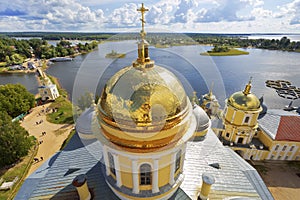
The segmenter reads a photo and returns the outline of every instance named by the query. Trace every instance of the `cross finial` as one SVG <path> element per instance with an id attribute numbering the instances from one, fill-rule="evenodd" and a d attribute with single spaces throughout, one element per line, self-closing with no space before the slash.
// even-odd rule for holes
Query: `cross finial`
<path id="1" fill-rule="evenodd" d="M 142 7 L 136 10 L 139 12 L 141 12 L 142 16 L 142 18 L 140 19 L 142 23 L 142 28 L 141 35 L 142 39 L 144 39 L 146 32 L 145 34 L 144 28 L 146 21 L 145 22 L 145 17 L 144 16 L 145 12 L 149 11 L 150 10 L 144 7 L 144 3 L 142 3 Z"/>
<path id="2" fill-rule="evenodd" d="M 242 92 L 246 95 L 250 94 L 252 80 L 252 76 L 251 76 L 247 85 L 246 86 L 244 91 Z"/>

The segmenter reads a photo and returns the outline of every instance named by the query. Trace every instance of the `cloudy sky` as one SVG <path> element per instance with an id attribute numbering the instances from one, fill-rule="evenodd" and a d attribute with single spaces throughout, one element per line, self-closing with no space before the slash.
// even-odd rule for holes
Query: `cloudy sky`
<path id="1" fill-rule="evenodd" d="M 144 0 L 145 6 L 150 9 L 146 15 L 147 29 L 155 31 L 184 32 L 237 33 L 300 33 L 300 0 Z M 120 32 L 133 31 L 140 27 L 140 14 L 135 10 L 140 6 L 142 1 L 134 0 L 26 0 L 0 0 L 0 31 L 73 31 L 96 32 Z"/>

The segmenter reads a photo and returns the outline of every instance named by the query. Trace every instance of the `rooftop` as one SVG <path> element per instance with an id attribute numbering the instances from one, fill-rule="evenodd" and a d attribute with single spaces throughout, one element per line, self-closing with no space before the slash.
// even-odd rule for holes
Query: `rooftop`
<path id="1" fill-rule="evenodd" d="M 210 195 L 211 199 L 222 199 L 226 197 L 240 196 L 247 197 L 254 199 L 274 199 L 256 170 L 252 167 L 229 148 L 223 146 L 213 132 L 209 130 L 205 140 L 201 142 L 188 142 L 185 156 L 184 173 L 185 178 L 181 186 L 171 199 L 194 199 L 198 190 L 202 183 L 202 174 L 206 172 L 211 174 L 215 177 L 216 183 L 212 186 L 212 190 Z M 84 140 L 79 138 L 78 134 L 75 134 L 65 149 L 57 153 L 36 171 L 27 178 L 15 199 L 74 199 L 77 195 L 77 191 L 72 185 L 72 181 L 78 174 L 86 174 L 89 188 L 90 188 L 95 199 L 111 200 L 118 199 L 107 185 L 101 171 L 102 159 L 102 144 L 97 140 Z M 88 109 L 77 122 L 77 126 L 81 131 L 85 131 L 89 134 L 90 128 L 83 129 L 78 127 L 83 127 L 81 123 L 87 124 L 92 124 L 94 113 L 92 109 Z M 213 167 L 218 165 L 220 169 Z"/>
<path id="2" fill-rule="evenodd" d="M 300 115 L 291 112 L 275 109 L 273 110 L 268 110 L 264 117 L 258 120 L 259 126 L 262 130 L 266 132 L 273 140 L 282 141 L 282 140 L 287 141 L 295 141 L 299 142 L 300 140 Z"/>

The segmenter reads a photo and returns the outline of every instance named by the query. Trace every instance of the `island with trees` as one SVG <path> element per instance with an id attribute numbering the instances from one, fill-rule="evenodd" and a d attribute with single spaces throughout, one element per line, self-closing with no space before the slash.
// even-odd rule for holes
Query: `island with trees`
<path id="1" fill-rule="evenodd" d="M 244 51 L 233 48 L 230 48 L 226 46 L 214 46 L 212 49 L 212 50 L 202 53 L 200 53 L 200 55 L 209 56 L 232 56 L 243 55 L 247 55 L 250 53 L 245 51 Z"/>
<path id="2" fill-rule="evenodd" d="M 117 53 L 117 52 L 113 50 L 109 53 L 105 55 L 107 56 L 104 57 L 109 58 L 123 58 L 127 55 L 122 53 Z"/>

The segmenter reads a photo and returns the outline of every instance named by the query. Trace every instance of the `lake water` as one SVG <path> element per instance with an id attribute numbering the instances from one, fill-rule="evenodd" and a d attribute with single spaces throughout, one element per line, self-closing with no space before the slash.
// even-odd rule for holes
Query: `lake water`
<path id="1" fill-rule="evenodd" d="M 38 91 L 38 85 L 36 75 L 33 73 L 24 74 L 20 73 L 16 73 L 12 74 L 0 74 L 0 85 L 3 84 L 12 83 L 14 84 L 19 83 L 25 86 L 30 93 L 36 94 Z"/>
<path id="2" fill-rule="evenodd" d="M 265 81 L 269 79 L 274 80 L 282 79 L 291 81 L 293 85 L 300 87 L 300 54 L 291 52 L 275 51 L 256 49 L 245 49 L 251 53 L 249 55 L 220 57 L 201 56 L 198 54 L 212 48 L 208 46 L 179 46 L 162 49 L 150 48 L 150 57 L 156 64 L 167 68 L 176 74 L 183 83 L 183 84 L 189 96 L 195 90 L 199 96 L 207 93 L 213 81 L 213 92 L 219 100 L 223 107 L 225 99 L 233 93 L 237 91 L 243 90 L 250 77 L 253 77 L 252 86 L 252 92 L 259 97 L 264 96 L 265 102 L 269 108 L 282 108 L 290 102 L 290 100 L 280 98 L 274 90 L 265 86 Z M 48 68 L 46 72 L 58 78 L 63 88 L 67 90 L 74 102 L 87 91 L 99 96 L 104 84 L 115 72 L 124 67 L 130 65 L 137 58 L 136 41 L 123 41 L 121 42 L 108 42 L 99 45 L 99 49 L 88 54 L 77 56 L 72 62 L 61 62 L 55 63 Z M 126 57 L 121 59 L 108 59 L 104 56 L 113 50 L 122 53 L 126 53 Z M 300 100 L 295 100 L 293 106 L 300 106 Z M 15 79 L 14 74 L 10 77 Z M 28 80 L 27 74 L 24 78 Z M 3 76 L 1 74 L 1 81 Z"/>

